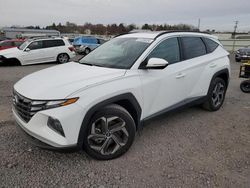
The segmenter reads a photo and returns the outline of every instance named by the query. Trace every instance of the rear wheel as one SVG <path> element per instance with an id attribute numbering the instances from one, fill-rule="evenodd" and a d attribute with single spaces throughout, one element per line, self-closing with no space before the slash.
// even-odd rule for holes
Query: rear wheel
<path id="1" fill-rule="evenodd" d="M 63 63 L 67 63 L 69 61 L 69 57 L 68 54 L 64 53 L 63 54 L 59 54 L 57 58 L 57 61 L 62 64 Z"/>
<path id="2" fill-rule="evenodd" d="M 215 111 L 219 110 L 223 103 L 225 98 L 226 90 L 227 89 L 225 81 L 221 78 L 218 77 L 213 80 L 212 81 L 210 85 L 207 97 L 207 101 L 203 104 L 203 108 L 210 111 Z"/>
<path id="3" fill-rule="evenodd" d="M 115 104 L 104 107 L 100 110 L 92 117 L 90 122 L 87 126 L 87 128 L 84 134 L 84 140 L 83 147 L 87 153 L 87 154 L 96 159 L 103 160 L 108 160 L 116 158 L 123 154 L 129 149 L 132 144 L 134 140 L 136 130 L 134 121 L 132 117 L 127 110 L 120 106 Z"/>
<path id="4" fill-rule="evenodd" d="M 240 88 L 242 91 L 242 92 L 249 93 L 250 93 L 250 80 L 246 80 L 242 82 L 241 81 Z"/>
<path id="5" fill-rule="evenodd" d="M 86 48 L 84 52 L 85 54 L 86 55 L 90 53 L 92 51 L 88 48 Z"/>

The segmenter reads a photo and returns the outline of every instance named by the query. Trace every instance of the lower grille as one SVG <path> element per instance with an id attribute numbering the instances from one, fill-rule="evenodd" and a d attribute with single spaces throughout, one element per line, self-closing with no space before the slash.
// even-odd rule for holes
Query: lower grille
<path id="1" fill-rule="evenodd" d="M 22 120 L 28 123 L 30 120 L 37 112 L 42 110 L 46 103 L 46 102 L 43 101 L 34 103 L 34 101 L 25 97 L 14 91 L 13 96 L 13 106 L 16 112 Z"/>

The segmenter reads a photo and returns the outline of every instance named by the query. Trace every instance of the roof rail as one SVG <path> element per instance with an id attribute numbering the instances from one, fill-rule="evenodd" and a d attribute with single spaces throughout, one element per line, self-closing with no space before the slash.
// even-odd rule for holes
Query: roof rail
<path id="1" fill-rule="evenodd" d="M 161 36 L 165 34 L 178 32 L 191 33 L 196 33 L 211 34 L 207 32 L 195 31 L 197 30 L 192 31 L 182 30 L 168 30 L 166 31 L 159 31 L 159 34 L 153 39 L 156 39 Z M 124 35 L 129 34 L 138 33 L 145 32 L 143 33 L 147 32 L 148 33 L 153 32 L 155 31 L 147 30 L 132 30 L 132 31 L 119 34 L 114 37 L 114 38 Z"/>
<path id="2" fill-rule="evenodd" d="M 209 34 L 211 33 L 206 32 L 194 31 L 180 30 L 169 30 L 167 31 L 163 31 L 156 36 L 155 39 L 156 39 L 161 36 L 165 34 L 179 32 L 194 33 L 198 33 Z"/>
<path id="3" fill-rule="evenodd" d="M 139 33 L 144 32 L 145 34 L 145 32 L 149 33 L 153 31 L 149 30 L 130 30 L 132 31 L 122 33 L 115 36 L 114 38 L 124 35 L 128 34 Z"/>
<path id="4" fill-rule="evenodd" d="M 53 38 L 51 39 L 58 38 L 63 38 L 60 36 L 36 36 L 28 38 L 34 40 L 40 39 Z"/>

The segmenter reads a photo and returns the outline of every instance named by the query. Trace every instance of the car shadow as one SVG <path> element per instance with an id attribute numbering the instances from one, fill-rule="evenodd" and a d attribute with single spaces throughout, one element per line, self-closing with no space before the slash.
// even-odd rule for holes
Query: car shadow
<path id="1" fill-rule="evenodd" d="M 11 67 L 16 66 L 14 67 L 18 66 L 21 66 L 19 63 L 15 62 L 2 62 L 1 64 L 0 62 L 0 67 Z"/>
<path id="2" fill-rule="evenodd" d="M 22 65 L 18 64 L 20 63 L 12 62 L 2 62 L 1 64 L 0 62 L 0 67 L 21 67 Z M 47 63 L 41 63 L 26 65 L 24 65 L 26 67 L 40 65 L 48 65 L 59 64 L 56 62 L 49 62 Z"/>

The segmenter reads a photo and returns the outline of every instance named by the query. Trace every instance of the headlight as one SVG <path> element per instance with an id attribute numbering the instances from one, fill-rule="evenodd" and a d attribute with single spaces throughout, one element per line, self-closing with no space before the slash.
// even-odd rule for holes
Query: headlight
<path id="1" fill-rule="evenodd" d="M 241 52 L 237 51 L 235 52 L 238 54 Z"/>
<path id="2" fill-rule="evenodd" d="M 31 104 L 33 108 L 37 107 L 41 107 L 41 105 L 43 110 L 48 109 L 64 106 L 66 106 L 74 103 L 80 98 L 72 98 L 70 99 L 57 100 L 45 101 L 32 101 L 32 104 Z"/>

